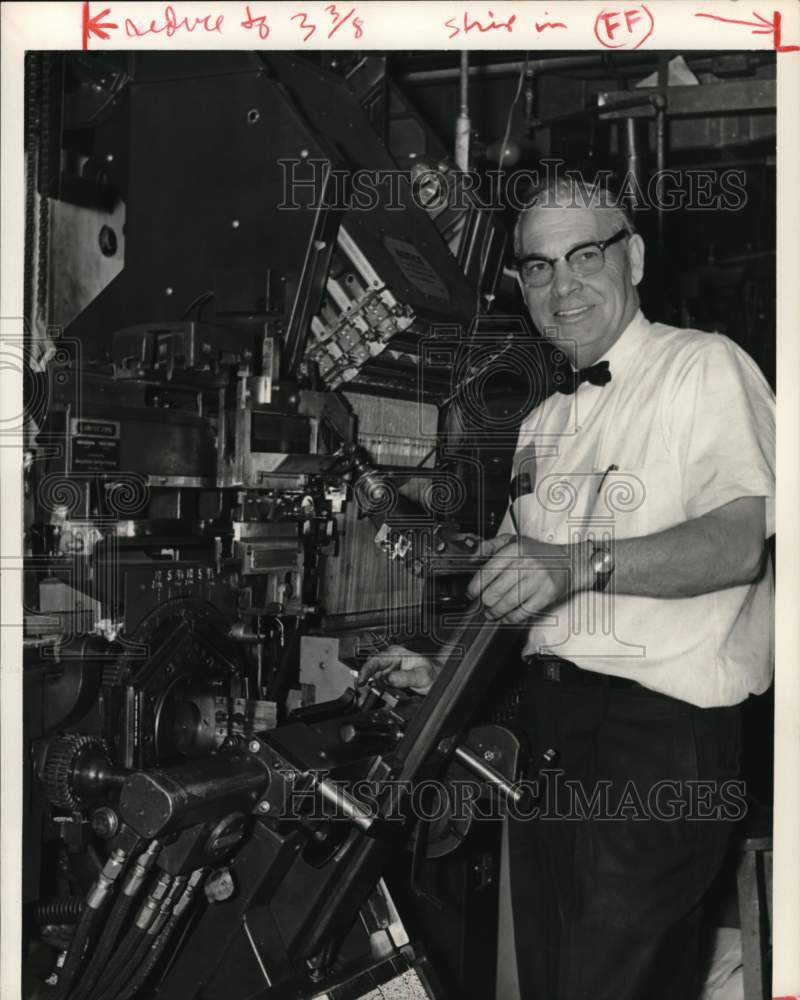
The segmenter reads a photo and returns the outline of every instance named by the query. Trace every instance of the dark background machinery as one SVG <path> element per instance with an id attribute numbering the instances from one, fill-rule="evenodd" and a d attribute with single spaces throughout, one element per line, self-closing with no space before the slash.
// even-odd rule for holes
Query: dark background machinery
<path id="1" fill-rule="evenodd" d="M 420 995 L 489 997 L 495 972 L 479 945 L 497 933 L 499 825 L 445 816 L 415 824 L 408 795 L 389 809 L 392 783 L 468 779 L 502 802 L 528 763 L 513 730 L 514 676 L 492 678 L 483 656 L 492 633 L 458 603 L 476 537 L 495 531 L 508 503 L 508 475 L 519 422 L 552 387 L 558 360 L 521 315 L 510 264 L 510 208 L 497 169 L 535 170 L 552 157 L 644 184 L 656 169 L 741 172 L 746 198 L 737 212 L 638 212 L 650 256 L 644 306 L 649 318 L 726 332 L 745 347 L 774 381 L 774 58 L 767 54 L 508 55 L 474 54 L 459 64 L 443 54 L 118 54 L 31 53 L 26 68 L 26 299 L 28 327 L 25 571 L 25 994 L 109 1000 L 116 996 L 360 996 L 381 982 L 412 976 Z M 464 646 L 426 700 L 353 690 L 353 667 L 388 641 L 451 639 L 454 628 Z M 470 118 L 468 164 L 448 153 L 456 113 Z M 769 698 L 750 710 L 753 747 L 770 728 Z M 750 751 L 751 786 L 769 795 L 769 761 Z M 482 180 L 477 190 L 453 199 L 465 164 Z M 352 179 L 381 177 L 376 205 Z"/>

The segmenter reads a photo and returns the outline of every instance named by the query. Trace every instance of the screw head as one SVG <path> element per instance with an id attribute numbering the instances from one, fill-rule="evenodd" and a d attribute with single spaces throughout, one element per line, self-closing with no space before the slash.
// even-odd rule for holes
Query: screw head
<path id="1" fill-rule="evenodd" d="M 257 805 L 257 812 L 264 814 L 268 813 L 270 811 L 271 807 L 269 802 L 262 800 Z"/>
<path id="2" fill-rule="evenodd" d="M 257 753 L 261 750 L 261 745 L 259 741 L 254 739 L 248 743 L 248 748 L 251 753 Z"/>
<path id="3" fill-rule="evenodd" d="M 488 762 L 495 760 L 495 752 L 492 750 L 486 750 L 483 754 L 483 758 Z"/>

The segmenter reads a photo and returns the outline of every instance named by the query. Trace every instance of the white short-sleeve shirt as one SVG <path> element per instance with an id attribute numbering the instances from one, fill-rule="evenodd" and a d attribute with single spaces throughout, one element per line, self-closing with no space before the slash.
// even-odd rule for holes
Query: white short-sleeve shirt
<path id="1" fill-rule="evenodd" d="M 767 538 L 774 532 L 774 397 L 760 370 L 744 351 L 725 336 L 649 323 L 639 312 L 606 355 L 613 379 L 603 387 L 584 382 L 573 395 L 552 394 L 522 424 L 513 474 L 528 474 L 533 491 L 515 501 L 514 512 L 520 534 L 563 545 L 589 537 L 607 541 L 653 534 L 698 517 L 744 495 L 767 497 Z M 548 610 L 530 630 L 525 653 L 551 652 L 590 670 L 630 678 L 651 689 L 702 707 L 732 705 L 768 688 L 772 672 L 773 578 L 769 569 L 756 583 L 686 598 L 663 599 L 614 593 L 613 582 L 605 593 L 583 592 Z M 515 531 L 507 515 L 499 532 Z"/>

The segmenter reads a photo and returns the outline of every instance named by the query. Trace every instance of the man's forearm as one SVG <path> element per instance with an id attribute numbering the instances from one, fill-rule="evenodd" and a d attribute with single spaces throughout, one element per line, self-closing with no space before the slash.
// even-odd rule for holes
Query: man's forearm
<path id="1" fill-rule="evenodd" d="M 612 586 L 615 592 L 641 596 L 669 598 L 688 597 L 751 582 L 762 572 L 764 549 L 764 499 L 758 496 L 739 499 L 719 509 L 661 532 L 637 538 L 616 540 L 613 545 L 615 567 Z M 578 587 L 591 586 L 591 574 L 579 582 Z"/>

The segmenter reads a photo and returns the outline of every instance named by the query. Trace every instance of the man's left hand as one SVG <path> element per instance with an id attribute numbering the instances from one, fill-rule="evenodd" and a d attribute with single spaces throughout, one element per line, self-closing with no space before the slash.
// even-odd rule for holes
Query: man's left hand
<path id="1" fill-rule="evenodd" d="M 510 624 L 521 625 L 530 621 L 540 612 L 550 606 L 561 602 L 574 592 L 591 587 L 593 580 L 587 553 L 583 547 L 547 544 L 528 537 L 505 534 L 483 542 L 477 555 L 488 560 L 472 579 L 467 592 L 472 599 L 479 596 L 488 618 Z"/>

